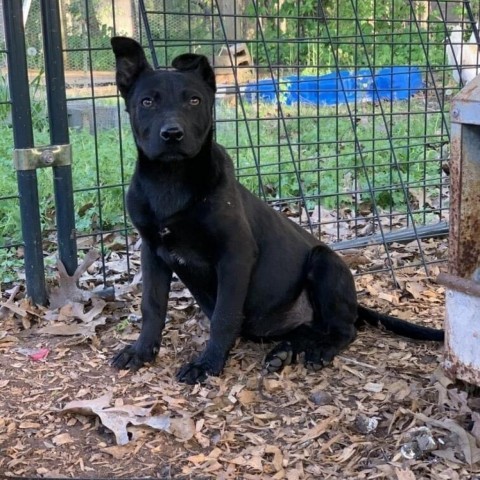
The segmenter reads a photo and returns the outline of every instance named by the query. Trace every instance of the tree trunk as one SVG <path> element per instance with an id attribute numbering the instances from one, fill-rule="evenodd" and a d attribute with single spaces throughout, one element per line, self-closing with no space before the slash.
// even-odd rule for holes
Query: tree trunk
<path id="1" fill-rule="evenodd" d="M 223 25 L 225 29 L 226 43 L 232 43 L 238 40 L 242 40 L 242 36 L 243 32 L 242 28 L 241 15 L 243 11 L 243 1 L 219 0 L 218 2 L 219 12 L 222 18 Z"/>

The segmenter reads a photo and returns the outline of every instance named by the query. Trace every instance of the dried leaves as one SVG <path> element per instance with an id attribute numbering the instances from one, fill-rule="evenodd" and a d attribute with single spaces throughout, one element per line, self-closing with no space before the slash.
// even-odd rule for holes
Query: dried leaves
<path id="1" fill-rule="evenodd" d="M 270 346 L 241 341 L 234 348 L 221 378 L 210 378 L 204 386 L 187 387 L 174 380 L 178 368 L 204 347 L 209 328 L 182 284 L 174 282 L 167 324 L 159 357 L 154 364 L 135 373 L 113 371 L 107 363 L 120 346 L 138 336 L 139 301 L 138 274 L 132 283 L 122 283 L 126 268 L 120 251 L 114 250 L 104 267 L 94 261 L 75 282 L 63 279 L 56 299 L 77 296 L 50 310 L 32 307 L 18 289 L 6 293 L 0 303 L 0 470 L 16 476 L 125 477 L 145 477 L 277 479 L 358 478 L 461 480 L 479 474 L 480 420 L 480 394 L 456 385 L 437 368 L 443 357 L 439 345 L 408 341 L 370 328 L 360 333 L 358 339 L 328 368 L 314 374 L 297 365 L 287 367 L 282 373 L 264 376 L 259 392 L 261 363 Z M 420 269 L 409 266 L 397 272 L 398 289 L 392 290 L 389 278 L 371 273 L 356 278 L 362 303 L 437 327 L 443 319 L 443 287 L 430 283 Z M 350 254 L 350 267 L 364 271 L 388 261 L 377 246 Z M 420 434 L 429 431 L 436 448 L 423 450 L 419 458 L 405 458 L 401 447 L 410 442 L 423 440 Z M 104 281 L 99 268 L 107 269 L 116 286 L 116 299 L 100 298 L 87 294 Z M 390 261 L 407 264 L 415 258 L 414 246 L 399 246 Z M 80 344 L 66 344 L 64 334 L 89 339 Z M 130 259 L 133 265 L 140 263 L 135 255 Z M 432 252 L 442 247 L 430 245 Z"/>
<path id="2" fill-rule="evenodd" d="M 64 413 L 77 413 L 86 416 L 98 416 L 104 426 L 111 430 L 114 434 L 118 445 L 126 445 L 129 441 L 129 437 L 127 429 L 128 425 L 149 427 L 156 430 L 161 430 L 172 434 L 180 441 L 188 441 L 193 437 L 195 430 L 194 422 L 189 417 L 177 418 L 172 418 L 168 415 L 156 415 L 152 414 L 153 407 L 149 408 L 145 408 L 133 405 L 124 405 L 109 407 L 113 396 L 110 392 L 98 398 L 90 400 L 75 400 L 68 403 L 61 411 Z"/>
<path id="3" fill-rule="evenodd" d="M 82 263 L 76 270 L 72 276 L 69 275 L 60 259 L 57 259 L 57 264 L 58 278 L 59 286 L 51 288 L 49 295 L 50 308 L 53 310 L 64 306 L 69 303 L 84 302 L 91 298 L 91 292 L 79 288 L 78 284 L 80 278 L 95 261 L 99 257 L 100 253 L 95 250 L 90 250 L 86 255 Z"/>
<path id="4" fill-rule="evenodd" d="M 476 446 L 476 442 L 475 438 L 457 423 L 451 419 L 436 420 L 428 417 L 418 412 L 415 417 L 426 424 L 448 431 L 452 434 L 451 440 L 454 440 L 451 444 L 450 448 L 435 450 L 432 452 L 437 456 L 445 458 L 451 461 L 461 463 L 465 462 L 472 466 L 480 462 L 480 449 Z M 456 455 L 460 452 L 460 456 Z"/>
<path id="5" fill-rule="evenodd" d="M 93 337 L 96 332 L 96 327 L 106 324 L 106 316 L 99 316 L 103 311 L 107 303 L 100 299 L 92 299 L 92 307 L 85 311 L 85 305 L 77 302 L 73 303 L 66 303 L 63 307 L 59 309 L 57 314 L 53 312 L 48 316 L 52 321 L 50 324 L 42 328 L 38 329 L 38 333 L 43 334 L 63 336 L 79 336 L 89 338 Z"/>

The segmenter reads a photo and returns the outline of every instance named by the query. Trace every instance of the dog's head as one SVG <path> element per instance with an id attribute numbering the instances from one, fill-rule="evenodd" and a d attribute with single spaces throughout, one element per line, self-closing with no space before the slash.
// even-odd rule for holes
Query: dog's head
<path id="1" fill-rule="evenodd" d="M 172 61 L 173 70 L 154 70 L 147 61 L 142 46 L 134 40 L 126 37 L 112 37 L 111 42 L 116 60 L 116 82 L 121 95 L 124 99 L 129 113 L 133 132 L 136 143 L 141 152 L 151 161 L 172 161 L 192 158 L 197 155 L 211 134 L 213 121 L 212 114 L 216 88 L 214 72 L 205 56 L 193 54 L 182 54 Z"/>

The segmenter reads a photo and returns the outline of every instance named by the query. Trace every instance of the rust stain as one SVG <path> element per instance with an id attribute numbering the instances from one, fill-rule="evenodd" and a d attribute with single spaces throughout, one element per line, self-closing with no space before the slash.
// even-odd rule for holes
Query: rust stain
<path id="1" fill-rule="evenodd" d="M 452 350 L 450 350 L 447 344 L 443 368 L 448 376 L 454 379 L 459 379 L 475 385 L 480 386 L 480 370 L 476 370 L 473 365 L 469 364 L 462 363 Z"/>
<path id="2" fill-rule="evenodd" d="M 443 368 L 447 375 L 454 380 L 459 379 L 475 385 L 480 386 L 480 369 L 476 369 L 471 363 L 467 364 L 461 361 L 452 348 L 450 342 L 451 333 L 450 331 L 453 326 L 447 321 L 446 328 L 446 332 L 445 353 L 444 357 Z"/>
<path id="3" fill-rule="evenodd" d="M 439 280 L 449 288 L 446 295 L 445 340 L 445 347 L 443 369 L 450 378 L 462 380 L 480 386 L 480 360 L 478 346 L 478 340 L 480 336 L 480 319 L 477 310 L 479 295 L 475 295 L 476 303 L 463 300 L 462 296 L 470 295 L 470 291 L 461 291 L 473 289 L 480 290 L 480 285 L 472 281 L 445 274 L 439 276 Z"/>
<path id="4" fill-rule="evenodd" d="M 478 148 L 480 141 L 480 127 L 469 125 L 452 125 L 451 160 L 450 169 L 451 179 L 450 235 L 449 241 L 450 259 L 449 270 L 452 275 L 465 278 L 471 276 L 480 263 L 480 166 Z"/>
<path id="5" fill-rule="evenodd" d="M 476 91 L 478 87 L 477 85 L 471 83 L 471 84 L 466 86 L 463 90 L 463 95 L 468 98 L 470 99 L 470 97 L 476 96 Z"/>
<path id="6" fill-rule="evenodd" d="M 480 284 L 473 281 L 473 280 L 461 278 L 456 276 L 444 273 L 440 273 L 437 277 L 436 281 L 440 284 L 445 286 L 453 290 L 467 294 L 475 296 L 480 297 Z"/>
<path id="7" fill-rule="evenodd" d="M 458 242 L 460 225 L 461 189 L 462 180 L 461 169 L 461 126 L 453 124 L 452 131 L 450 165 L 450 177 L 451 181 L 450 192 L 450 224 L 449 247 L 449 269 L 451 274 L 458 276 L 459 274 L 457 266 L 458 251 L 459 247 Z"/>

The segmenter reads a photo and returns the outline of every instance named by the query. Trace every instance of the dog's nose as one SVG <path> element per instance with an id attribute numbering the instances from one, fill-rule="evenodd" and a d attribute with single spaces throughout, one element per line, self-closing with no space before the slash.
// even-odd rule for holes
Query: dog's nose
<path id="1" fill-rule="evenodd" d="M 173 142 L 177 141 L 177 142 L 182 140 L 184 136 L 184 132 L 182 128 L 180 126 L 176 125 L 167 125 L 161 129 L 160 134 L 161 138 L 167 142 Z"/>

